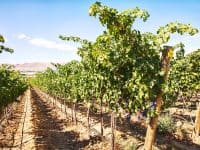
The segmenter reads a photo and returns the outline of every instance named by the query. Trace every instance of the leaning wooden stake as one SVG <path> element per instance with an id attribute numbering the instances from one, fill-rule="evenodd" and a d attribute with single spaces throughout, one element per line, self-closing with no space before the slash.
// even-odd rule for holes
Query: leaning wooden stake
<path id="1" fill-rule="evenodd" d="M 146 136 L 145 140 L 144 149 L 147 150 L 152 150 L 152 148 L 155 138 L 156 130 L 158 121 L 158 117 L 159 113 L 160 113 L 161 107 L 163 103 L 162 97 L 163 93 L 163 91 L 161 88 L 160 91 L 157 96 L 156 99 L 156 111 L 158 114 L 154 117 L 150 118 L 150 123 L 148 124 Z M 163 72 L 164 70 L 164 81 L 167 81 L 168 72 L 169 68 L 169 64 L 170 60 L 169 53 L 171 49 L 172 51 L 172 47 L 168 46 L 164 46 L 163 53 L 162 51 L 161 68 Z"/>

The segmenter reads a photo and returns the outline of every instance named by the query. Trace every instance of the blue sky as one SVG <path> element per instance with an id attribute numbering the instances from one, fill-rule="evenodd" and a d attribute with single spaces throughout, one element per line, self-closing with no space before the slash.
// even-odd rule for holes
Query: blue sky
<path id="1" fill-rule="evenodd" d="M 12 54 L 6 53 L 0 54 L 0 63 L 14 63 L 37 62 L 66 62 L 75 59 L 79 59 L 76 53 L 76 45 L 62 41 L 57 37 L 61 34 L 79 36 L 91 40 L 95 40 L 96 36 L 102 33 L 103 29 L 98 20 L 88 15 L 88 10 L 90 5 L 96 1 L 94 0 L 0 0 L 0 33 L 5 37 L 6 41 L 5 45 L 9 46 L 16 51 Z M 150 14 L 148 21 L 144 23 L 138 19 L 134 25 L 134 27 L 143 31 L 155 32 L 158 27 L 172 21 L 177 21 L 191 24 L 200 30 L 200 14 L 198 13 L 200 9 L 200 0 L 123 0 L 98 0 L 104 4 L 122 10 L 138 6 L 142 9 L 146 9 Z M 180 36 L 174 35 L 169 43 L 172 44 L 179 42 L 185 42 L 187 53 L 200 47 L 200 34 L 197 35 L 190 38 L 188 35 Z"/>

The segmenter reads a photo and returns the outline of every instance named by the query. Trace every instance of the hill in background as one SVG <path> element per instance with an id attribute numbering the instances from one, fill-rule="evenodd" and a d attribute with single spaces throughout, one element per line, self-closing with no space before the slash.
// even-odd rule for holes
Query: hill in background
<path id="1" fill-rule="evenodd" d="M 45 63 L 37 62 L 33 62 L 35 63 L 30 63 L 16 64 L 15 63 L 14 68 L 19 71 L 23 74 L 28 75 L 33 75 L 37 72 L 41 72 L 46 70 L 49 66 L 49 68 L 54 68 L 54 66 L 50 63 Z"/>

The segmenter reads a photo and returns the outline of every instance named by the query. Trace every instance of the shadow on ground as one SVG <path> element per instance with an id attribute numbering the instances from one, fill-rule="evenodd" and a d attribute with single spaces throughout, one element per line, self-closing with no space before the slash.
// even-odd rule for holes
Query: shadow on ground
<path id="1" fill-rule="evenodd" d="M 56 112 L 52 110 L 45 101 L 43 101 L 41 97 L 33 90 L 32 91 L 32 101 L 33 113 L 32 113 L 34 128 L 34 133 L 36 136 L 35 144 L 37 149 L 39 150 L 44 149 L 52 150 L 57 149 L 74 150 L 78 150 L 85 147 L 86 146 L 93 143 L 93 141 L 98 140 L 97 137 L 93 137 L 89 140 L 84 140 L 80 141 L 79 138 L 79 134 L 73 131 L 63 131 L 63 127 L 65 120 L 58 119 L 57 115 L 56 117 Z"/>

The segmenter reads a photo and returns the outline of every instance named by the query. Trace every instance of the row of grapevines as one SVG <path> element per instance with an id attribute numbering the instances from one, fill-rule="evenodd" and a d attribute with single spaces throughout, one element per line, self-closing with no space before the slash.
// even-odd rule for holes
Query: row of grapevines
<path id="1" fill-rule="evenodd" d="M 192 97 L 195 97 L 196 98 L 200 91 L 200 50 L 197 50 L 193 52 L 184 57 L 177 59 L 173 62 L 172 63 L 171 71 L 170 74 L 169 78 L 169 82 L 171 89 L 172 92 L 177 93 L 178 96 L 180 100 L 185 101 L 190 101 Z M 195 100 L 195 102 L 197 105 L 196 121 L 195 122 L 193 138 L 193 139 L 195 143 L 196 139 L 199 139 L 200 129 L 200 101 Z"/>
<path id="2" fill-rule="evenodd" d="M 11 103 L 16 100 L 16 98 L 23 94 L 23 92 L 27 89 L 27 85 L 25 80 L 19 72 L 12 70 L 10 66 L 5 65 L 1 65 L 3 66 L 0 66 L 0 109 L 1 107 L 5 107 L 10 103 Z"/>
<path id="3" fill-rule="evenodd" d="M 0 65 L 0 111 L 1 109 L 1 108 L 5 107 L 9 104 L 16 100 L 16 98 L 20 96 L 27 88 L 27 85 L 25 79 L 18 71 L 14 71 L 11 66 L 7 65 Z M 3 45 L 0 45 L 0 53 L 4 51 L 11 52 L 12 54 L 13 50 L 9 48 L 8 48 Z M 0 42 L 3 43 L 5 42 L 3 36 L 0 35 Z"/>
<path id="4" fill-rule="evenodd" d="M 103 33 L 97 37 L 95 41 L 93 42 L 73 36 L 59 36 L 63 40 L 72 41 L 81 43 L 81 45 L 78 49 L 78 54 L 82 57 L 81 62 L 73 61 L 64 65 L 57 65 L 57 70 L 52 70 L 50 69 L 43 73 L 38 74 L 36 77 L 35 83 L 50 93 L 56 95 L 64 97 L 68 100 L 75 104 L 81 101 L 85 103 L 88 107 L 88 112 L 95 102 L 101 106 L 102 104 L 108 107 L 111 114 L 111 122 L 115 123 L 115 114 L 119 114 L 121 109 L 134 113 L 140 110 L 145 111 L 150 119 L 145 144 L 145 149 L 152 149 L 152 146 L 155 136 L 158 118 L 161 108 L 165 108 L 165 102 L 169 103 L 178 96 L 172 90 L 172 85 L 168 83 L 168 75 L 170 63 L 173 56 L 173 51 L 176 47 L 162 46 L 169 41 L 171 33 L 177 33 L 181 34 L 188 33 L 191 35 L 197 34 L 198 30 L 194 28 L 189 24 L 184 24 L 176 22 L 173 22 L 159 28 L 156 33 L 144 33 L 141 31 L 134 29 L 134 23 L 137 18 L 141 18 L 144 22 L 148 19 L 149 15 L 147 11 L 139 9 L 138 7 L 120 12 L 116 9 L 105 6 L 98 2 L 97 2 L 89 8 L 89 15 L 97 17 L 102 25 L 105 27 Z M 113 128 L 116 125 L 110 124 Z M 112 148 L 114 149 L 114 144 L 112 144 Z"/>

